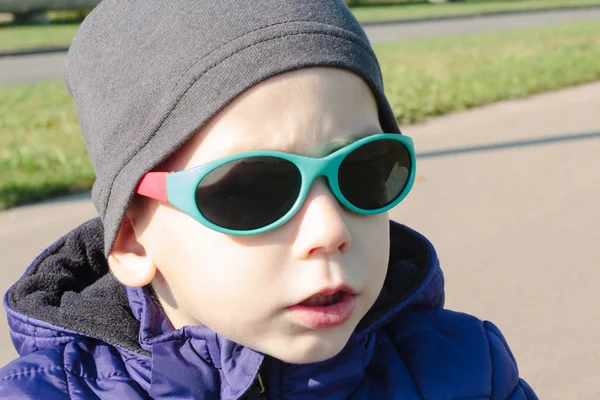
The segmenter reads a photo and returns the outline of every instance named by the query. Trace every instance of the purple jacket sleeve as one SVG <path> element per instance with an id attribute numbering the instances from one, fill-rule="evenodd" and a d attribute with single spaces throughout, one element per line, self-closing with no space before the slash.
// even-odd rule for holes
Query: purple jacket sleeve
<path id="1" fill-rule="evenodd" d="M 140 387 L 128 374 L 122 360 L 114 349 L 104 344 L 77 340 L 69 343 L 40 350 L 19 358 L 10 363 L 0 370 L 0 399 L 46 399 L 50 400 L 65 399 L 75 399 L 79 400 L 96 398 L 109 399 L 147 399 L 148 395 Z"/>
<path id="2" fill-rule="evenodd" d="M 61 362 L 62 358 L 62 347 L 52 348 L 32 353 L 26 356 L 13 361 L 0 370 L 0 399 L 64 399 L 69 398 L 67 383 L 66 374 Z"/>
<path id="3" fill-rule="evenodd" d="M 407 310 L 393 320 L 386 329 L 397 352 L 407 367 L 421 398 L 428 399 L 451 399 L 462 398 L 500 400 L 538 400 L 533 391 L 520 377 L 516 361 L 503 336 L 496 326 L 489 322 L 483 322 L 477 318 L 466 314 L 443 309 L 428 309 L 415 307 Z"/>
<path id="4" fill-rule="evenodd" d="M 515 390 L 512 395 L 508 400 L 539 400 L 538 398 L 531 388 L 526 382 L 521 379 L 518 386 Z"/>
<path id="5" fill-rule="evenodd" d="M 492 373 L 492 400 L 538 400 L 538 398 L 530 386 L 524 380 L 519 378 L 516 360 L 500 330 L 492 322 L 486 321 L 483 324 L 489 342 L 493 368 Z M 517 384 L 515 388 L 514 385 L 515 380 Z"/>

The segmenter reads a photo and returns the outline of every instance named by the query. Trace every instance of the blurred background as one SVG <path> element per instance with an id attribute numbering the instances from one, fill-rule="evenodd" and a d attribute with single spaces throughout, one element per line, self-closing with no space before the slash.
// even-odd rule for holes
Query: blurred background
<path id="1" fill-rule="evenodd" d="M 450 1 L 346 0 L 355 15 L 364 26 L 380 60 L 387 93 L 404 134 L 413 137 L 417 151 L 418 179 L 412 193 L 391 213 L 391 218 L 420 231 L 435 244 L 446 278 L 447 307 L 493 321 L 503 331 L 519 363 L 520 373 L 544 400 L 596 400 L 600 398 L 600 263 L 597 250 L 600 242 L 600 0 L 506 0 Z M 59 79 L 63 60 L 78 27 L 98 0 L 0 0 L 0 261 L 2 294 L 16 281 L 35 256 L 55 240 L 95 214 L 89 195 L 94 176 L 80 133 L 74 104 Z M 0 365 L 17 357 L 10 340 L 5 317 L 0 320 Z"/>

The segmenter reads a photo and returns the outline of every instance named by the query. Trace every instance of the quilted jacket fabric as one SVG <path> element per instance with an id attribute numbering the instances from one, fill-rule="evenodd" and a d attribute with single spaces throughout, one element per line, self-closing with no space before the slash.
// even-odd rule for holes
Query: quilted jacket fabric
<path id="1" fill-rule="evenodd" d="M 21 356 L 0 370 L 0 399 L 241 399 L 311 399 L 494 400 L 537 400 L 533 390 L 519 376 L 516 361 L 497 326 L 468 315 L 444 309 L 443 277 L 434 248 L 423 236 L 404 226 L 391 222 L 391 250 L 388 274 L 380 297 L 361 322 L 340 354 L 326 361 L 301 365 L 288 364 L 235 343 L 204 327 L 172 328 L 155 300 L 146 289 L 124 287 L 109 274 L 103 250 L 102 222 L 95 218 L 61 238 L 38 257 L 4 297 L 13 343 Z"/>

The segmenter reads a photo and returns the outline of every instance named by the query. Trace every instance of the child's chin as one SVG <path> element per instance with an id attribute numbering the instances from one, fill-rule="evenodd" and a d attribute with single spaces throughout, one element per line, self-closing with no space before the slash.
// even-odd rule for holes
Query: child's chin
<path id="1" fill-rule="evenodd" d="M 318 334 L 306 335 L 304 337 L 295 339 L 295 345 L 282 349 L 273 349 L 268 353 L 272 356 L 284 362 L 295 364 L 306 364 L 324 361 L 334 357 L 340 353 L 348 342 L 348 336 L 340 333 L 333 335 L 326 335 L 322 336 Z"/>

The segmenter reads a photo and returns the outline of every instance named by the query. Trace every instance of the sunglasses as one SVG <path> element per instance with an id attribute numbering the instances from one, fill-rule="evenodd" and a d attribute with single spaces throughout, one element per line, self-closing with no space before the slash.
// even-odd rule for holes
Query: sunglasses
<path id="1" fill-rule="evenodd" d="M 385 212 L 398 204 L 408 193 L 412 187 L 415 175 L 415 157 L 412 139 L 399 134 L 376 134 L 356 141 L 322 158 L 314 158 L 276 151 L 253 151 L 236 154 L 189 169 L 173 173 L 163 172 L 149 172 L 140 180 L 136 193 L 170 204 L 187 214 L 206 227 L 222 233 L 242 236 L 260 234 L 277 228 L 290 220 L 301 207 L 315 179 L 322 176 L 326 178 L 330 189 L 340 204 L 352 212 L 364 215 L 371 215 Z"/>

